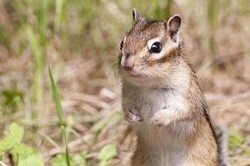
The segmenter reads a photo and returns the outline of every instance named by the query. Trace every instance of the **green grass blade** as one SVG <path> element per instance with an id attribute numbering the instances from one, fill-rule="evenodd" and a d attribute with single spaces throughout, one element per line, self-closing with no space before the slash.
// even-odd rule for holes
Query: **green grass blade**
<path id="1" fill-rule="evenodd" d="M 45 46 L 46 33 L 48 14 L 48 7 L 49 5 L 48 0 L 42 0 L 44 1 L 40 1 L 39 4 L 38 20 L 38 23 L 39 33 L 41 45 Z"/>
<path id="2" fill-rule="evenodd" d="M 57 32 L 59 28 L 65 18 L 64 19 L 65 13 L 65 11 L 63 10 L 66 3 L 66 0 L 56 0 L 56 10 L 55 23 L 55 27 Z"/>
<path id="3" fill-rule="evenodd" d="M 65 122 L 63 116 L 63 112 L 60 97 L 57 87 L 56 83 L 55 82 L 51 71 L 49 67 L 49 74 L 51 85 L 52 95 L 56 106 L 56 110 L 60 125 L 62 135 L 64 143 L 65 149 L 65 156 L 67 166 L 70 166 L 70 157 L 68 148 L 67 144 L 68 140 L 67 137 L 67 133 L 65 125 Z"/>
<path id="4" fill-rule="evenodd" d="M 42 71 L 44 66 L 43 49 L 40 44 L 39 38 L 32 27 L 33 26 L 28 25 L 24 28 L 25 30 L 27 39 L 28 39 L 30 46 L 32 50 L 33 59 L 33 63 L 34 73 L 32 85 L 32 102 L 35 103 L 39 103 L 41 102 L 43 97 L 42 82 Z"/>
<path id="5" fill-rule="evenodd" d="M 57 115 L 59 120 L 60 125 L 64 125 L 63 115 L 62 111 L 62 107 L 61 103 L 60 98 L 57 87 L 52 74 L 50 68 L 49 69 L 49 74 L 51 85 L 52 94 L 54 102 L 55 102 Z"/>

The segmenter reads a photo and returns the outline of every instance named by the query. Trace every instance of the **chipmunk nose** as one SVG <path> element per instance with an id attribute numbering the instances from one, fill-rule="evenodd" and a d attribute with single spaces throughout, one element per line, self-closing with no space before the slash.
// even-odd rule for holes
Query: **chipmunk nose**
<path id="1" fill-rule="evenodd" d="M 131 71 L 132 70 L 134 66 L 133 67 L 133 63 L 128 60 L 125 60 L 123 64 L 122 62 L 122 65 L 121 65 L 123 69 L 127 71 Z"/>
<path id="2" fill-rule="evenodd" d="M 125 56 L 124 54 L 124 59 L 122 64 L 121 65 L 123 69 L 127 71 L 131 71 L 132 70 L 134 66 L 131 60 L 130 58 L 129 60 L 130 54 L 126 54 Z"/>
<path id="3" fill-rule="evenodd" d="M 133 68 L 133 66 L 129 65 L 126 65 L 122 66 L 124 70 L 129 71 L 131 71 Z"/>

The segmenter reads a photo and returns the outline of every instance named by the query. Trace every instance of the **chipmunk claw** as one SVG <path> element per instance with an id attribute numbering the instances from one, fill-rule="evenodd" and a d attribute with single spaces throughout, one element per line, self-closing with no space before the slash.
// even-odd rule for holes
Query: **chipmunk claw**
<path id="1" fill-rule="evenodd" d="M 169 125 L 171 121 L 170 120 L 168 117 L 167 112 L 168 111 L 164 109 L 164 110 L 157 111 L 153 116 L 150 121 L 150 124 L 158 126 L 165 126 Z"/>
<path id="2" fill-rule="evenodd" d="M 137 123 L 143 121 L 143 120 L 142 116 L 137 108 L 133 107 L 133 108 L 128 109 L 128 111 L 126 111 L 125 116 L 126 120 L 131 123 Z"/>

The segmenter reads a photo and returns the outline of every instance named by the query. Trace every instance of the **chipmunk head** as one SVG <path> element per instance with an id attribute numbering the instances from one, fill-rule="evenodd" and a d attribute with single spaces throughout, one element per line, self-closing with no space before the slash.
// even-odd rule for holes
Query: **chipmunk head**
<path id="1" fill-rule="evenodd" d="M 134 8 L 133 13 L 133 26 L 126 36 L 122 41 L 120 45 L 121 54 L 120 55 L 120 65 L 121 73 L 124 78 L 130 82 L 138 84 L 142 84 L 152 82 L 154 79 L 154 82 L 161 81 L 162 79 L 166 79 L 166 74 L 170 72 L 169 68 L 170 69 L 174 62 L 175 57 L 179 55 L 177 52 L 180 45 L 180 41 L 179 32 L 181 24 L 181 18 L 178 14 L 171 17 L 167 20 L 149 20 L 142 17 Z"/>

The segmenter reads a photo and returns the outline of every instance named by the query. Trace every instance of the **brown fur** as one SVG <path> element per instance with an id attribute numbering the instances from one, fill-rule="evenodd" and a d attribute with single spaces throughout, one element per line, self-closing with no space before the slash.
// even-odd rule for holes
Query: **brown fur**
<path id="1" fill-rule="evenodd" d="M 206 103 L 198 84 L 196 76 L 183 54 L 182 44 L 178 37 L 178 33 L 180 20 L 176 17 L 169 21 L 151 21 L 141 17 L 137 13 L 135 22 L 131 30 L 127 35 L 122 44 L 120 64 L 125 62 L 131 65 L 133 69 L 130 71 L 125 71 L 120 68 L 123 84 L 123 109 L 125 114 L 129 116 L 131 107 L 138 109 L 137 114 L 144 119 L 139 119 L 136 124 L 130 121 L 133 127 L 138 132 L 138 143 L 137 148 L 132 159 L 132 166 L 162 166 L 168 164 L 177 166 L 215 166 L 222 165 L 218 144 L 218 139 L 214 131 L 214 126 L 210 119 Z M 163 54 L 149 54 L 147 45 L 149 40 L 159 38 L 162 47 Z M 172 26 L 173 19 L 174 21 L 174 29 L 175 33 L 170 32 L 168 28 Z M 181 148 L 179 153 L 177 148 Z M 122 60 L 123 56 L 127 57 Z"/>

